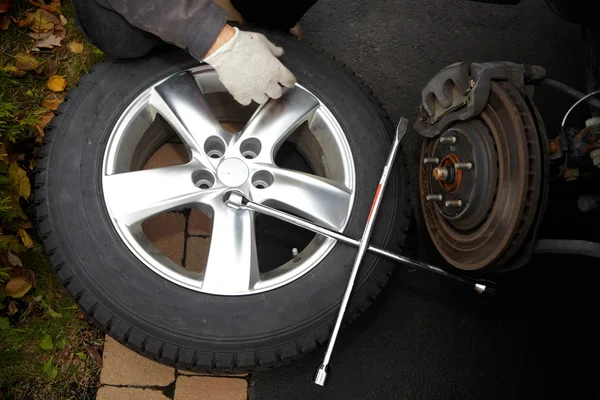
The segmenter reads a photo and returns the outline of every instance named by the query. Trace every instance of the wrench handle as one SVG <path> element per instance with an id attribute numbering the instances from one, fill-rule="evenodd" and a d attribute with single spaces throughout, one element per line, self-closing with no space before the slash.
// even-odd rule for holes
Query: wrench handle
<path id="1" fill-rule="evenodd" d="M 314 380 L 317 385 L 324 386 L 327 376 L 327 369 L 333 350 L 353 288 L 360 265 L 368 248 L 373 226 L 388 180 L 390 172 L 396 157 L 400 142 L 406 132 L 408 124 L 408 120 L 402 118 L 397 128 L 391 150 L 381 176 L 366 223 L 352 270 L 340 307 L 334 328 L 330 338 L 324 359 L 318 370 Z"/>

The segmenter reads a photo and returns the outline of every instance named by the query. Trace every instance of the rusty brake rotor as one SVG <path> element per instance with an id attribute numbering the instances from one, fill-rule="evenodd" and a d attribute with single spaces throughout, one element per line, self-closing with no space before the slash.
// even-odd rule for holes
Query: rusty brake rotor
<path id="1" fill-rule="evenodd" d="M 448 262 L 458 268 L 466 270 L 475 270 L 506 261 L 516 252 L 525 239 L 534 221 L 539 198 L 542 175 L 541 147 L 534 118 L 522 94 L 508 82 L 492 82 L 488 101 L 482 112 L 474 119 L 452 123 L 439 137 L 424 140 L 422 151 L 423 164 L 420 170 L 420 189 L 422 206 L 428 231 L 437 249 Z"/>

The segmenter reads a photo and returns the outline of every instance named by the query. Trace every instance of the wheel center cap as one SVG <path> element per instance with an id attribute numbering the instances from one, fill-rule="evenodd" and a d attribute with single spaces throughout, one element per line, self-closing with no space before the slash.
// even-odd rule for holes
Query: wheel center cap
<path id="1" fill-rule="evenodd" d="M 219 165 L 217 169 L 217 176 L 220 181 L 227 186 L 232 187 L 237 187 L 243 184 L 248 179 L 249 173 L 248 167 L 246 165 L 242 160 L 235 158 L 230 158 L 222 161 Z"/>

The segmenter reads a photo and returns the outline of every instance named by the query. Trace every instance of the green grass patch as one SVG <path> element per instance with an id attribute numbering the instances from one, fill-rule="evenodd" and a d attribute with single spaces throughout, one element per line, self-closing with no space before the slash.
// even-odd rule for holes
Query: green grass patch
<path id="1" fill-rule="evenodd" d="M 79 399 L 94 398 L 99 375 L 103 335 L 88 323 L 53 272 L 39 240 L 36 236 L 31 214 L 34 209 L 30 180 L 33 176 L 38 152 L 44 136 L 44 127 L 67 91 L 102 58 L 102 53 L 86 41 L 75 27 L 73 5 L 68 1 L 62 1 L 60 13 L 54 13 L 54 18 L 64 17 L 52 28 L 52 35 L 66 28 L 66 35 L 58 47 L 34 49 L 39 39 L 29 37 L 33 30 L 27 26 L 19 26 L 17 21 L 26 19 L 27 13 L 36 12 L 36 7 L 26 0 L 13 0 L 8 14 L 0 14 L 0 21 L 6 21 L 6 16 L 11 19 L 6 30 L 0 30 L 0 399 Z M 54 75 L 61 76 L 66 80 L 65 92 L 52 92 L 47 85 L 49 77 Z M 24 56 L 32 56 L 34 68 L 17 68 Z M 73 42 L 84 43 L 82 52 L 74 53 L 69 46 Z"/>

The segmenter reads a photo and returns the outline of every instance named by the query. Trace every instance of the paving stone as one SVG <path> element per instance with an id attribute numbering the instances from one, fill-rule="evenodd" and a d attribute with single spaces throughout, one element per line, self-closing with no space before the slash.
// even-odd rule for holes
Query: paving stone
<path id="1" fill-rule="evenodd" d="M 206 236 L 210 235 L 212 227 L 212 222 L 208 216 L 202 212 L 196 209 L 191 209 L 190 215 L 188 219 L 188 235 L 201 235 Z"/>
<path id="2" fill-rule="evenodd" d="M 175 370 L 146 358 L 125 347 L 107 335 L 103 355 L 103 366 L 100 377 L 100 383 L 104 385 L 154 386 L 167 386 L 173 382 L 175 378 Z"/>
<path id="3" fill-rule="evenodd" d="M 154 216 L 142 223 L 142 227 L 145 234 L 158 250 L 178 265 L 182 265 L 185 236 L 185 215 L 178 213 L 170 212 Z"/>
<path id="4" fill-rule="evenodd" d="M 192 237 L 187 238 L 186 255 L 186 268 L 193 271 L 198 272 L 202 272 L 206 266 L 208 251 L 209 250 L 210 238 Z"/>
<path id="5" fill-rule="evenodd" d="M 188 154 L 184 145 L 177 143 L 165 143 L 149 158 L 144 167 L 144 169 L 150 169 L 183 164 L 188 163 Z"/>
<path id="6" fill-rule="evenodd" d="M 174 400 L 247 400 L 247 381 L 242 379 L 204 376 L 179 376 L 176 383 Z"/>
<path id="7" fill-rule="evenodd" d="M 170 399 L 159 390 L 124 387 L 102 386 L 98 391 L 96 399 L 99 400 L 168 400 Z"/>

